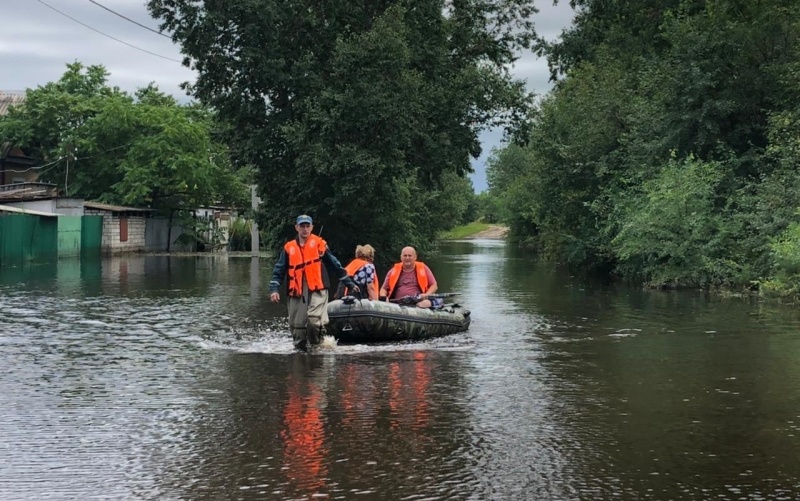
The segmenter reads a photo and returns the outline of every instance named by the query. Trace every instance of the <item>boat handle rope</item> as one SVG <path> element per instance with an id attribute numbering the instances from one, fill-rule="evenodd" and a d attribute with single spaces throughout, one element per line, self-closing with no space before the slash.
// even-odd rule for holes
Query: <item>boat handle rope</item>
<path id="1" fill-rule="evenodd" d="M 350 312 L 356 300 L 361 304 L 362 299 L 360 298 L 356 299 L 356 297 L 351 295 L 347 295 L 341 299 L 344 304 L 348 305 L 347 315 L 345 317 L 345 323 L 343 327 L 342 326 L 342 331 L 351 331 L 353 330 L 352 326 L 349 321 Z"/>

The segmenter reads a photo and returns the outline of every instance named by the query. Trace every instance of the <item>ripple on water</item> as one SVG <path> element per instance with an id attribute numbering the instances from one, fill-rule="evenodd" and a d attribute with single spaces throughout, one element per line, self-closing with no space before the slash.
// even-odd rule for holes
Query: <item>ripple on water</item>
<path id="1" fill-rule="evenodd" d="M 791 497 L 800 477 L 796 459 L 800 447 L 797 348 L 799 328 L 795 317 L 711 302 L 704 297 L 617 292 L 543 271 L 532 261 L 496 245 L 463 242 L 455 258 L 433 264 L 443 288 L 461 291 L 474 316 L 470 332 L 418 343 L 340 346 L 328 342 L 310 356 L 294 352 L 286 323 L 286 305 L 268 303 L 263 292 L 264 276 L 250 261 L 190 259 L 163 261 L 140 258 L 104 262 L 95 282 L 90 275 L 68 278 L 69 266 L 57 269 L 61 277 L 0 284 L 0 350 L 5 368 L 0 373 L 0 428 L 4 458 L 0 463 L 0 499 L 348 499 L 360 496 L 370 499 L 714 499 Z"/>

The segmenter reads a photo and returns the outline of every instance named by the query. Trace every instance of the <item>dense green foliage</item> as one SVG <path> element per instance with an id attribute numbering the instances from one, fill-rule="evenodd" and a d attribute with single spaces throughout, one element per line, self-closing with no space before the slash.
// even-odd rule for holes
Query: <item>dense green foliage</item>
<path id="1" fill-rule="evenodd" d="M 222 2 L 182 0 L 149 0 L 149 10 L 177 40 L 199 77 L 188 89 L 197 99 L 219 111 L 220 117 L 232 126 L 231 146 L 236 162 L 257 166 L 260 195 L 264 202 L 259 223 L 274 246 L 291 234 L 295 215 L 309 212 L 334 250 L 349 255 L 356 244 L 370 242 L 382 255 L 393 254 L 409 243 L 424 252 L 434 241 L 438 232 L 462 221 L 475 209 L 466 175 L 471 171 L 469 159 L 480 154 L 478 134 L 483 128 L 503 125 L 515 130 L 524 124 L 531 98 L 524 90 L 524 83 L 510 78 L 508 67 L 521 49 L 530 46 L 535 36 L 532 28 L 533 0 L 501 0 L 427 1 L 379 0 L 368 2 L 291 0 L 255 0 Z"/>
<path id="2" fill-rule="evenodd" d="M 217 125 L 208 109 L 193 105 L 181 106 L 172 97 L 165 95 L 152 86 L 141 89 L 133 96 L 107 85 L 107 71 L 101 66 L 84 67 L 78 62 L 67 65 L 67 72 L 58 80 L 28 91 L 24 106 L 12 109 L 8 115 L 0 118 L 0 138 L 23 148 L 45 166 L 39 173 L 39 181 L 57 184 L 62 194 L 103 202 L 153 208 L 168 214 L 220 203 L 243 204 L 247 193 L 241 174 L 233 171 L 225 146 L 214 138 Z"/>
<path id="3" fill-rule="evenodd" d="M 787 0 L 751 2 L 728 0 L 660 0 L 649 2 L 614 0 L 575 0 L 576 21 L 556 43 L 540 42 L 539 52 L 548 57 L 556 84 L 534 112 L 528 145 L 495 152 L 489 167 L 489 195 L 499 202 L 502 219 L 511 226 L 511 238 L 537 248 L 542 255 L 580 268 L 602 270 L 655 286 L 724 287 L 761 285 L 763 290 L 800 291 L 800 246 L 798 204 L 800 197 L 800 4 Z"/>

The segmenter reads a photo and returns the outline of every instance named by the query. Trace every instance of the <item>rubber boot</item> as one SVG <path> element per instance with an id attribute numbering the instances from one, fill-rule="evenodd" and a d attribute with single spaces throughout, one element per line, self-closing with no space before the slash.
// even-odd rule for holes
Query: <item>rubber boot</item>
<path id="1" fill-rule="evenodd" d="M 298 351 L 307 352 L 308 350 L 307 334 L 305 328 L 298 328 L 292 330 L 293 338 L 293 342 L 294 346 Z"/>

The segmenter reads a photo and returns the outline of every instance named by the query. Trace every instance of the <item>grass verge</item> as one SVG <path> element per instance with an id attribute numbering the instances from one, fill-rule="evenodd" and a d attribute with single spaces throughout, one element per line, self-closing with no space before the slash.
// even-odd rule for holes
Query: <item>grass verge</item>
<path id="1" fill-rule="evenodd" d="M 466 225 L 458 226 L 451 229 L 440 234 L 440 238 L 447 240 L 459 239 L 467 237 L 488 229 L 491 225 L 487 223 L 473 222 Z"/>

